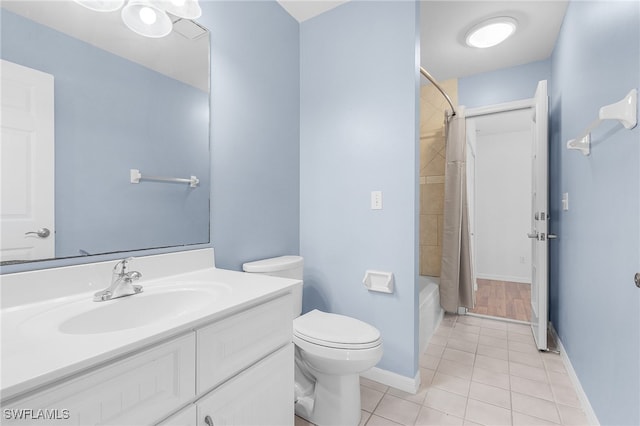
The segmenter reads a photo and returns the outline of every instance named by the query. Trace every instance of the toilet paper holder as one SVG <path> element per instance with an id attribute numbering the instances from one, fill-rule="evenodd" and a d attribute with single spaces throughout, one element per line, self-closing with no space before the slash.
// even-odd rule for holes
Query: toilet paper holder
<path id="1" fill-rule="evenodd" d="M 373 291 L 387 293 L 393 293 L 394 289 L 394 276 L 392 272 L 388 272 L 371 270 L 367 270 L 363 279 L 363 283 L 369 291 Z"/>

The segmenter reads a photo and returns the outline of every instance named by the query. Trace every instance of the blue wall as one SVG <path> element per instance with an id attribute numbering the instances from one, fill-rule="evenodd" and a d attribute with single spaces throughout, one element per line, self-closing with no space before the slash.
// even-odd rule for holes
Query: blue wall
<path id="1" fill-rule="evenodd" d="M 551 246 L 550 293 L 550 315 L 599 421 L 604 425 L 640 425 L 640 290 L 633 284 L 633 275 L 640 270 L 640 129 L 626 130 L 618 122 L 607 121 L 592 133 L 592 151 L 589 157 L 565 148 L 567 140 L 575 138 L 596 118 L 600 107 L 620 100 L 633 88 L 640 88 L 640 3 L 619 1 L 570 3 L 552 59 L 552 81 L 550 93 L 550 178 L 551 228 L 559 237 Z M 569 211 L 560 211 L 562 192 L 569 192 Z"/>
<path id="2" fill-rule="evenodd" d="M 82 249 L 92 254 L 209 242 L 209 136 L 208 119 L 209 97 L 207 93 L 7 11 L 2 10 L 2 58 L 32 68 L 54 75 L 55 108 L 55 191 L 56 257 L 79 256 Z M 130 168 L 136 168 L 147 174 L 185 177 L 196 175 L 200 180 L 200 186 L 192 189 L 186 184 L 161 184 L 150 182 L 133 185 L 128 181 Z M 153 125 L 149 125 L 149 116 L 154 117 Z"/>
<path id="3" fill-rule="evenodd" d="M 506 68 L 495 71 L 483 73 L 458 79 L 458 104 L 471 108 L 509 102 L 517 100 L 533 98 L 539 80 L 549 80 L 551 76 L 551 61 L 548 59 L 543 61 L 538 61 L 518 66 Z"/>
<path id="4" fill-rule="evenodd" d="M 300 250 L 305 259 L 304 311 L 316 308 L 344 314 L 369 322 L 381 331 L 384 341 L 384 356 L 378 367 L 413 379 L 417 370 L 417 305 L 415 283 L 417 272 L 417 247 L 418 111 L 417 6 L 415 2 L 382 2 L 349 2 L 301 24 L 301 131 L 300 146 L 301 191 L 300 206 Z M 361 282 L 367 268 L 395 273 L 396 289 L 393 294 L 368 292 Z M 370 210 L 370 193 L 373 189 L 383 191 L 383 210 Z"/>
<path id="5" fill-rule="evenodd" d="M 212 53 L 211 59 L 212 153 L 211 229 L 217 267 L 240 270 L 243 262 L 267 257 L 299 253 L 299 127 L 299 95 L 299 25 L 277 2 L 251 1 L 216 1 L 202 2 L 203 16 L 197 20 L 211 31 Z"/>

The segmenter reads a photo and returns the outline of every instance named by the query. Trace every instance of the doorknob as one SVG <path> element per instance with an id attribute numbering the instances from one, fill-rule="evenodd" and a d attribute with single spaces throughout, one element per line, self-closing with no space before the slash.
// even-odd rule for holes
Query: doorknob
<path id="1" fill-rule="evenodd" d="M 527 237 L 533 239 L 538 239 L 538 233 L 536 232 L 534 233 L 527 233 Z"/>
<path id="2" fill-rule="evenodd" d="M 37 231 L 26 232 L 25 235 L 35 234 L 36 235 L 41 238 L 47 238 L 50 234 L 50 230 L 46 228 L 42 228 Z"/>
<path id="3" fill-rule="evenodd" d="M 557 235 L 555 234 L 548 234 L 547 237 L 549 239 L 557 239 Z"/>

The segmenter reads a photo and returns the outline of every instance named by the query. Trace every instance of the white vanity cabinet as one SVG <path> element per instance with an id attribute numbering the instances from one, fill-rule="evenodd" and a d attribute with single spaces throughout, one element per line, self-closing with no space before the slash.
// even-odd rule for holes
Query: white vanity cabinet
<path id="1" fill-rule="evenodd" d="M 3 406 L 2 424 L 111 425 L 205 425 L 209 422 L 216 425 L 284 425 L 293 423 L 293 380 L 294 363 L 292 337 L 292 294 L 286 294 L 186 331 L 181 336 L 121 358 L 73 378 L 67 379 L 36 393 Z M 26 419 L 18 420 L 21 410 L 28 415 Z M 50 421 L 36 415 L 54 416 Z"/>
<path id="2" fill-rule="evenodd" d="M 3 424 L 9 425 L 44 424 L 76 425 L 81 426 L 100 424 L 128 425 L 145 424 L 163 417 L 160 415 L 169 408 L 176 408 L 190 401 L 195 395 L 195 337 L 193 333 L 182 336 L 145 351 L 74 378 L 62 382 L 28 397 L 2 407 Z"/>

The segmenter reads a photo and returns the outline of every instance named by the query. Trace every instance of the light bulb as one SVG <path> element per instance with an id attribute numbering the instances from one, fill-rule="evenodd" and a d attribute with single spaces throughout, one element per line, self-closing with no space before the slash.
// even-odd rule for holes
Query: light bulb
<path id="1" fill-rule="evenodd" d="M 156 12 L 152 9 L 152 8 L 144 6 L 146 7 L 142 7 L 139 11 L 139 16 L 142 22 L 148 25 L 152 25 L 156 22 L 157 18 Z"/>
<path id="2" fill-rule="evenodd" d="M 491 18 L 474 27 L 467 33 L 466 40 L 467 45 L 478 48 L 485 48 L 494 46 L 501 43 L 513 34 L 516 29 L 517 23 L 513 18 L 507 17 Z"/>

